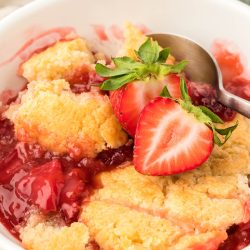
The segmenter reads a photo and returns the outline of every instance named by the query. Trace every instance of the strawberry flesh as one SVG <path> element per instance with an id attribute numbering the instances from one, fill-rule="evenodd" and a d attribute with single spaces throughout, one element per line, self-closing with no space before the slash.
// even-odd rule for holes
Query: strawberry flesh
<path id="1" fill-rule="evenodd" d="M 139 81 L 135 81 L 115 91 L 111 91 L 110 96 L 111 103 L 116 116 L 122 125 L 125 130 L 133 137 L 134 137 L 139 116 L 142 110 L 149 102 L 151 100 L 160 95 L 161 92 L 164 86 L 167 86 L 171 95 L 176 98 L 180 98 L 180 80 L 179 76 L 174 74 L 170 74 L 163 79 L 159 80 L 152 79 L 147 82 Z"/>
<path id="2" fill-rule="evenodd" d="M 61 191 L 64 184 L 64 179 L 62 170 L 61 165 L 59 160 L 52 160 L 52 161 L 44 164 L 44 165 L 34 168 L 19 181 L 16 185 L 16 193 L 24 199 L 28 199 L 30 203 L 38 205 L 39 208 L 47 212 L 57 211 L 59 202 L 59 196 Z"/>
<path id="3" fill-rule="evenodd" d="M 196 168 L 206 161 L 211 153 L 213 146 L 213 132 L 205 125 L 197 120 L 193 114 L 189 114 L 181 108 L 181 106 L 172 100 L 165 98 L 158 97 L 149 103 L 143 110 L 140 116 L 137 127 L 135 139 L 134 156 L 134 161 L 135 167 L 140 173 L 151 175 L 168 175 L 180 173 Z"/>
<path id="4" fill-rule="evenodd" d="M 71 170 L 66 173 L 64 177 L 65 179 L 65 184 L 61 192 L 60 198 L 60 202 L 61 212 L 65 220 L 68 224 L 73 221 L 77 220 L 78 215 L 81 205 L 82 198 L 87 195 L 86 180 L 88 180 L 88 174 L 86 170 L 78 168 L 72 168 Z"/>

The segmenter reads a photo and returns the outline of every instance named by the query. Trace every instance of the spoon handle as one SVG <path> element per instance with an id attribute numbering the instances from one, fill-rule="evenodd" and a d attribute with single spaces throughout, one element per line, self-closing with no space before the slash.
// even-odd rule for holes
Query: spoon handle
<path id="1" fill-rule="evenodd" d="M 229 107 L 245 116 L 248 118 L 250 118 L 250 101 L 248 101 L 227 91 L 224 88 L 223 91 L 218 90 L 218 98 L 221 103 L 228 107 Z"/>

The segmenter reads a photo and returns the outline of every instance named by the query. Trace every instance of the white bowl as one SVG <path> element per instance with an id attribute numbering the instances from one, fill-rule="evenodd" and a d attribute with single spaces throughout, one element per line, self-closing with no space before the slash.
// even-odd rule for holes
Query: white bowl
<path id="1" fill-rule="evenodd" d="M 17 67 L 21 60 L 18 56 L 12 57 L 26 41 L 42 32 L 52 28 L 66 26 L 74 27 L 79 34 L 93 41 L 97 40 L 96 34 L 93 31 L 93 25 L 97 24 L 106 25 L 108 33 L 110 27 L 114 24 L 121 26 L 124 22 L 128 20 L 136 24 L 143 24 L 150 28 L 152 32 L 167 32 L 180 34 L 190 37 L 209 49 L 213 41 L 218 38 L 233 41 L 240 49 L 245 56 L 246 61 L 250 62 L 250 35 L 249 31 L 250 21 L 250 7 L 235 0 L 190 0 L 186 1 L 180 0 L 128 0 L 124 1 L 112 0 L 50 0 L 38 0 L 18 10 L 0 22 L 0 63 L 13 57 L 9 62 L 0 67 L 0 78 L 1 80 L 0 91 L 7 89 L 18 89 L 23 81 L 16 76 Z M 16 240 L 14 240 L 4 228 L 0 228 L 0 250 L 14 250 L 21 249 Z M 117 41 L 112 38 L 115 44 Z"/>

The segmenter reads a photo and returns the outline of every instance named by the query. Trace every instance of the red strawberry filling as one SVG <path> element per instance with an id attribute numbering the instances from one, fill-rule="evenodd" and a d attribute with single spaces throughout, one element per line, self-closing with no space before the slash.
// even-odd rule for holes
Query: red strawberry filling
<path id="1" fill-rule="evenodd" d="M 49 162 L 37 167 L 32 168 L 30 172 L 25 175 L 17 182 L 15 186 L 17 195 L 22 199 L 26 200 L 31 204 L 37 205 L 41 210 L 48 212 L 54 212 L 58 210 L 59 200 L 60 194 L 62 189 L 64 185 L 64 178 L 60 161 L 58 160 L 53 160 Z"/>
<path id="2" fill-rule="evenodd" d="M 104 78 L 97 75 L 95 71 L 90 68 L 90 66 L 86 65 L 84 65 L 73 71 L 64 78 L 70 83 L 70 86 L 73 93 L 79 94 L 83 92 L 88 92 L 91 90 L 91 86 L 102 83 L 104 80 Z"/>
<path id="3" fill-rule="evenodd" d="M 205 84 L 205 83 L 201 84 L 192 82 L 188 82 L 188 92 L 191 98 L 194 105 L 202 105 L 207 107 L 210 109 L 222 119 L 222 120 L 226 121 L 230 121 L 234 119 L 236 115 L 236 112 L 217 101 L 215 89 L 209 84 Z"/>
<path id="4" fill-rule="evenodd" d="M 239 250 L 250 245 L 250 222 L 248 223 L 239 225 L 235 225 L 231 227 L 230 228 L 227 232 L 229 236 L 220 246 L 218 249 L 219 250 Z"/>
<path id="5" fill-rule="evenodd" d="M 77 219 L 78 212 L 80 208 L 80 204 L 83 197 L 88 195 L 88 190 L 86 187 L 87 182 L 88 178 L 87 171 L 85 171 L 79 168 L 73 168 L 65 174 L 65 180 L 64 178 L 65 184 L 60 195 L 60 203 L 61 211 L 66 222 L 70 223 L 72 221 L 76 221 Z"/>
<path id="6" fill-rule="evenodd" d="M 34 206 L 39 208 L 45 213 L 57 212 L 61 214 L 67 224 L 77 220 L 82 200 L 88 196 L 91 190 L 91 180 L 93 175 L 100 172 L 120 164 L 125 161 L 132 160 L 132 145 L 110 150 L 106 150 L 100 153 L 96 159 L 83 158 L 77 161 L 68 156 L 59 156 L 43 150 L 39 145 L 35 144 L 17 143 L 14 137 L 13 123 L 12 125 L 9 120 L 0 120 L 0 168 L 1 172 L 0 179 L 0 220 L 9 230 L 13 235 L 18 236 L 18 226 L 25 220 L 26 214 Z"/>

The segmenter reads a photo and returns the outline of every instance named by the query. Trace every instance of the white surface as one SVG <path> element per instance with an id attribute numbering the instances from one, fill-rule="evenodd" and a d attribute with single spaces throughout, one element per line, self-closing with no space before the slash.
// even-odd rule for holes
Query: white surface
<path id="1" fill-rule="evenodd" d="M 92 40 L 96 39 L 92 29 L 92 24 L 104 24 L 108 26 L 115 24 L 121 25 L 124 21 L 128 20 L 134 23 L 146 24 L 154 33 L 161 32 L 168 32 L 175 33 L 187 36 L 202 44 L 205 48 L 210 48 L 212 42 L 217 38 L 229 40 L 235 42 L 246 57 L 246 61 L 250 62 L 250 7 L 235 0 L 191 0 L 187 1 L 179 0 L 155 0 L 151 1 L 139 0 L 128 0 L 124 1 L 112 0 L 38 0 L 16 11 L 0 22 L 0 55 L 1 61 L 10 58 L 31 36 L 50 28 L 64 26 L 70 26 L 75 27 L 78 33 Z M 8 88 L 16 89 L 20 86 L 21 80 L 15 74 L 20 60 L 17 59 L 6 66 L 0 68 L 0 77 L 1 81 L 0 90 Z M 0 250 L 15 250 L 20 249 L 3 236 L 0 236 Z M 4 230 L 0 229 L 1 232 L 6 235 Z"/>

